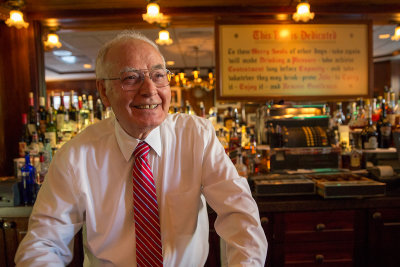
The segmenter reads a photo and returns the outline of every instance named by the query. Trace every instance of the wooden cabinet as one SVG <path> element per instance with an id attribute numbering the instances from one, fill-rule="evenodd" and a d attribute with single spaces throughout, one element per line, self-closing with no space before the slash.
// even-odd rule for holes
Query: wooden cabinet
<path id="1" fill-rule="evenodd" d="M 29 217 L 0 217 L 0 224 L 1 228 L 0 239 L 0 266 L 9 267 L 15 266 L 14 261 L 15 254 L 17 250 L 19 244 L 26 234 L 27 233 Z M 74 243 L 74 257 L 72 261 L 67 267 L 81 267 L 83 263 L 83 252 L 82 237 L 81 231 L 75 236 Z"/>
<path id="2" fill-rule="evenodd" d="M 331 211 L 295 212 L 274 214 L 273 233 L 272 245 L 273 249 L 271 257 L 272 266 L 354 266 L 356 262 L 355 259 L 355 246 L 362 238 L 358 223 L 360 214 L 354 210 L 339 210 Z"/>
<path id="3" fill-rule="evenodd" d="M 371 209 L 368 213 L 369 230 L 368 239 L 368 266 L 375 267 L 381 266 L 390 267 L 396 267 L 400 266 L 400 209 Z"/>
<path id="4" fill-rule="evenodd" d="M 0 234 L 0 266 L 10 267 L 15 266 L 14 261 L 14 257 L 19 244 L 25 235 L 27 230 L 28 224 L 28 218 L 20 217 L 7 217 L 5 218 L 0 218 L 1 233 Z"/>

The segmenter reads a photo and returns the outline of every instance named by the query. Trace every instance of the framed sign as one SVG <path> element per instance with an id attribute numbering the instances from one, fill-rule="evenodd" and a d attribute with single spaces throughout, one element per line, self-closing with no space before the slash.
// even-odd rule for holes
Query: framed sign
<path id="1" fill-rule="evenodd" d="M 219 99 L 269 99 L 273 98 L 298 99 L 313 99 L 348 98 L 360 96 L 367 97 L 372 91 L 371 67 L 372 69 L 371 26 L 370 22 L 365 22 L 346 24 L 225 24 L 220 22 L 216 26 L 217 73 Z"/>

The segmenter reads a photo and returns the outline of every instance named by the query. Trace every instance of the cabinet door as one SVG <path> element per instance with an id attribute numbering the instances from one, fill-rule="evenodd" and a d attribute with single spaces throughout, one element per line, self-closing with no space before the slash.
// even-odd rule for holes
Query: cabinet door
<path id="1" fill-rule="evenodd" d="M 396 267 L 400 266 L 400 209 L 378 209 L 369 211 L 369 238 L 368 242 L 369 248 L 369 254 L 368 266 L 374 266 Z"/>
<path id="2" fill-rule="evenodd" d="M 274 236 L 273 235 L 273 215 L 268 213 L 262 213 L 261 215 L 260 213 L 261 220 L 261 224 L 266 236 L 268 243 L 268 252 L 265 266 L 269 266 L 268 267 L 272 266 L 273 245 Z"/>
<path id="3" fill-rule="evenodd" d="M 317 242 L 338 241 L 353 241 L 355 238 L 355 229 L 356 215 L 354 210 L 337 210 L 335 211 L 301 212 L 297 212 L 281 214 L 275 218 L 275 226 L 277 235 L 276 237 L 277 241 L 292 243 L 293 242 L 309 242 L 313 241 Z"/>
<path id="4" fill-rule="evenodd" d="M 283 266 L 327 266 L 338 267 L 336 266 L 344 267 L 348 266 L 350 267 L 354 266 L 353 259 L 353 243 L 349 242 L 309 242 L 307 243 L 301 243 L 281 244 L 277 245 L 278 250 L 282 251 L 284 255 L 281 255 L 281 262 L 284 262 Z"/>
<path id="5" fill-rule="evenodd" d="M 2 223 L 3 233 L 5 248 L 5 266 L 10 267 L 15 266 L 14 261 L 14 257 L 19 244 L 23 238 L 26 234 L 28 226 L 28 218 L 15 218 L 9 217 L 11 218 L 3 218 Z"/>
<path id="6" fill-rule="evenodd" d="M 5 241 L 5 237 L 4 232 L 2 227 L 3 223 L 3 221 L 4 220 L 0 219 L 0 266 L 7 266 L 6 263 L 6 254 Z"/>

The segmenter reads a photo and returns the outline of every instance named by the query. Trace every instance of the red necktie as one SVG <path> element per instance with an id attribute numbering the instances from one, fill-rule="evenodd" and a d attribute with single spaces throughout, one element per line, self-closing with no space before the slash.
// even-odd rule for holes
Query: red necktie
<path id="1" fill-rule="evenodd" d="M 150 148 L 147 143 L 143 142 L 143 141 L 139 143 L 134 152 L 133 181 L 134 205 L 134 211 L 136 238 L 136 250 L 137 266 L 163 266 L 162 248 L 159 217 L 157 199 L 155 185 L 153 175 L 147 159 Z"/>

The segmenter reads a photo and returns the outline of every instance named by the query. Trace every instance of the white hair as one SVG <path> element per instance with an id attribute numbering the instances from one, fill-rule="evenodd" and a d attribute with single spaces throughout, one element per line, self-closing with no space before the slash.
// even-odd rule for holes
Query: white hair
<path id="1" fill-rule="evenodd" d="M 128 40 L 140 40 L 145 42 L 149 44 L 155 48 L 160 54 L 163 60 L 165 66 L 165 60 L 160 51 L 157 45 L 151 40 L 138 31 L 129 30 L 125 30 L 120 33 L 114 38 L 103 45 L 100 49 L 97 56 L 96 61 L 96 77 L 97 79 L 102 78 L 106 75 L 105 70 L 105 64 L 104 60 L 106 55 L 110 48 L 111 48 L 115 45 Z"/>

